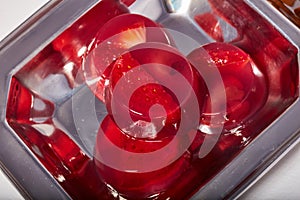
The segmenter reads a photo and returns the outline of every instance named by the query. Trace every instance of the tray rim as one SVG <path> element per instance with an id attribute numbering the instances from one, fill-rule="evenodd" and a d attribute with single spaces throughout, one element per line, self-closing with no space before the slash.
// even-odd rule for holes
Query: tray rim
<path id="1" fill-rule="evenodd" d="M 0 65 L 11 66 L 3 70 L 5 71 L 0 74 L 0 83 L 7 86 L 0 88 L 0 92 L 4 94 L 7 93 L 9 86 L 8 82 L 14 72 L 19 69 L 64 30 L 77 19 L 100 1 L 95 0 L 77 1 L 75 2 L 71 0 L 55 0 L 56 3 L 49 7 L 44 7 L 30 18 L 21 26 L 6 38 L 0 42 Z M 300 106 L 299 96 L 294 103 L 260 134 L 232 161 L 208 183 L 195 194 L 192 199 L 198 198 L 206 194 L 213 194 L 214 190 L 211 189 L 214 187 L 213 181 L 231 172 L 236 166 L 230 163 L 239 163 L 251 148 L 269 133 L 276 129 L 279 120 L 288 120 L 298 113 L 296 108 Z M 300 30 L 293 24 L 275 12 L 269 5 L 258 0 L 244 0 L 267 20 L 296 47 L 298 48 L 298 61 L 300 61 L 300 55 L 299 50 L 300 44 L 300 40 L 297 40 L 297 35 L 300 39 Z M 264 158 L 267 161 L 265 166 L 261 166 L 262 171 L 254 176 L 248 181 L 253 183 L 258 180 L 259 176 L 269 170 L 272 165 L 277 162 L 294 146 L 299 142 L 300 133 L 295 123 L 292 131 L 290 130 L 287 138 L 281 139 L 287 143 L 281 147 L 278 143 L 277 148 L 273 149 L 273 153 L 269 154 L 269 158 Z M 38 197 L 36 192 L 32 192 L 35 190 L 40 191 L 36 188 L 29 188 L 18 183 L 20 179 L 20 172 L 12 173 L 17 170 L 10 163 L 10 167 L 1 165 L 4 170 L 17 186 L 22 193 L 27 198 Z M 5 134 L 13 144 L 25 145 L 19 139 L 11 134 L 6 121 L 5 116 L 6 111 L 5 107 L 7 100 L 2 96 L 0 100 L 1 121 L 0 125 L 1 135 Z M 41 164 L 34 170 L 40 175 L 47 178 L 47 182 L 41 178 L 37 180 L 48 184 L 54 184 L 58 189 L 59 193 L 67 199 L 70 198 L 52 176 L 44 169 L 36 169 L 39 167 L 44 168 Z M 245 191 L 251 183 L 245 183 L 242 187 L 239 182 L 229 191 L 225 187 L 222 195 L 218 198 L 236 198 Z M 32 164 L 36 164 L 36 161 L 31 154 L 28 149 L 21 148 L 16 151 L 24 156 L 24 161 L 28 162 L 25 167 L 30 170 L 32 168 Z M 24 52 L 18 54 L 19 60 L 9 59 L 5 59 L 8 55 L 12 55 L 16 56 L 15 51 L 17 48 L 28 44 L 28 40 L 33 44 L 27 45 Z M 47 26 L 47 34 L 42 34 L 44 25 L 51 22 L 53 16 L 60 16 L 60 23 L 51 27 Z M 3 159 L 6 156 L 0 155 L 0 162 L 6 163 L 7 158 Z M 63 197 L 53 192 L 49 194 L 52 197 Z M 63 8 L 67 8 L 74 11 L 73 13 L 69 12 L 66 14 Z M 40 33 L 37 38 L 35 34 L 31 35 L 32 31 Z M 289 26 L 280 26 L 283 24 L 289 24 Z M 14 71 L 10 71 L 13 67 Z M 300 69 L 300 62 L 298 64 Z M 263 8 L 264 12 L 261 11 Z"/>

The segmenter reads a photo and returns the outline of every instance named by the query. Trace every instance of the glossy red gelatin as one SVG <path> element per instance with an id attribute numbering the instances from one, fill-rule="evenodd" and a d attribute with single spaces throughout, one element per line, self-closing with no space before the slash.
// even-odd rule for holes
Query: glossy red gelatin
<path id="1" fill-rule="evenodd" d="M 83 68 L 85 79 L 92 92 L 102 101 L 104 101 L 104 92 L 105 82 L 108 81 L 111 70 L 111 65 L 119 56 L 130 48 L 138 44 L 146 42 L 159 42 L 167 44 L 170 44 L 170 40 L 167 34 L 159 24 L 143 16 L 135 14 L 123 14 L 108 21 L 97 33 L 92 43 L 90 44 L 89 51 L 84 63 Z"/>
<path id="2" fill-rule="evenodd" d="M 222 30 L 217 17 L 214 13 L 212 13 L 206 12 L 208 13 L 204 13 L 196 15 L 194 18 L 198 25 L 212 38 L 216 41 L 218 42 L 222 42 L 224 41 L 223 34 Z"/>
<path id="3" fill-rule="evenodd" d="M 95 37 L 87 38 L 86 43 L 76 42 L 76 39 L 69 41 L 73 46 L 64 48 L 64 39 L 55 44 L 55 42 L 48 46 L 18 72 L 13 72 L 8 96 L 6 118 L 9 125 L 39 162 L 57 181 L 73 199 L 87 198 L 98 199 L 120 199 L 120 192 L 129 199 L 134 196 L 137 200 L 147 196 L 151 199 L 187 199 L 210 180 L 221 170 L 252 140 L 275 119 L 291 105 L 298 95 L 298 74 L 297 49 L 289 42 L 264 19 L 242 1 L 234 0 L 209 0 L 213 13 L 228 23 L 238 31 L 238 37 L 229 43 L 241 49 L 250 56 L 255 65 L 264 76 L 266 83 L 267 96 L 264 105 L 258 109 L 255 104 L 256 113 L 250 114 L 248 120 L 242 119 L 242 125 L 221 133 L 217 143 L 205 157 L 198 157 L 203 141 L 212 137 L 199 130 L 194 138 L 194 129 L 188 130 L 179 136 L 188 136 L 187 148 L 182 147 L 182 154 L 169 166 L 164 169 L 142 174 L 143 186 L 139 187 L 137 173 L 119 172 L 98 162 L 96 167 L 91 155 L 85 154 L 74 135 L 79 134 L 70 132 L 55 115 L 61 111 L 62 102 L 66 101 L 68 97 L 74 95 L 80 87 L 75 81 L 76 67 L 73 71 L 68 63 L 73 62 L 79 63 L 76 51 L 90 42 Z M 121 147 L 132 153 L 141 152 L 145 153 L 154 152 L 169 145 L 176 138 L 177 134 L 168 132 L 157 137 L 158 143 L 154 146 L 150 144 L 156 141 L 152 139 L 140 137 L 135 140 L 133 136 L 118 128 L 111 112 L 101 123 L 99 129 L 104 131 L 96 140 L 97 146 L 105 147 L 100 138 L 106 137 L 118 147 Z M 232 116 L 240 116 L 233 97 L 233 103 L 229 105 Z M 66 42 L 70 35 L 78 37 L 75 26 L 66 31 Z M 229 79 L 227 83 L 247 88 L 243 81 Z M 151 80 L 160 79 L 161 73 L 153 73 L 146 71 L 144 72 L 150 74 Z M 39 86 L 59 86 L 55 92 L 50 92 Z M 82 20 L 88 27 L 94 23 L 83 16 Z M 176 106 L 168 109 L 172 114 L 177 112 L 177 104 L 174 100 Z M 106 170 L 111 171 L 114 176 L 100 175 Z M 140 60 L 129 54 L 135 62 L 141 65 Z M 176 154 L 175 148 L 170 148 L 170 155 Z M 107 183 L 112 182 L 120 191 L 116 190 Z M 67 83 L 57 81 L 62 75 Z M 151 177 L 155 177 L 149 181 L 150 187 L 145 180 Z M 65 112 L 64 112 L 66 118 L 73 115 Z M 138 97 L 133 101 L 143 101 Z M 126 189 L 126 180 L 130 183 Z M 135 196 L 139 190 L 140 197 Z M 120 159 L 121 164 L 125 161 Z M 189 80 L 190 76 L 185 76 Z M 190 124 L 192 128 L 195 124 Z M 152 197 L 148 196 L 155 193 Z"/>
<path id="4" fill-rule="evenodd" d="M 62 186 L 68 191 L 69 195 L 75 198 L 96 198 L 102 195 L 106 187 L 101 181 L 94 178 L 97 177 L 95 173 L 92 179 L 88 179 L 94 172 L 89 158 L 71 138 L 64 131 L 53 119 L 53 117 L 55 110 L 55 105 L 50 101 L 43 98 L 37 94 L 31 91 L 22 84 L 17 78 L 13 77 L 11 83 L 11 88 L 9 94 L 7 116 L 8 124 L 12 127 L 30 150 L 43 165 Z M 95 187 L 94 193 L 85 193 L 93 187 Z M 88 174 L 85 170 L 89 170 Z"/>
<path id="5" fill-rule="evenodd" d="M 179 128 L 180 123 L 187 124 L 194 123 L 194 128 L 198 125 L 195 121 L 201 112 L 206 90 L 200 76 L 184 57 L 174 48 L 164 44 L 158 43 L 143 43 L 145 44 L 136 45 L 117 59 L 112 68 L 110 81 L 107 87 L 106 103 L 108 112 L 117 122 L 121 129 L 127 129 L 127 131 L 140 125 L 135 123 L 152 123 L 154 129 L 158 132 L 162 127 L 176 132 Z M 162 133 L 166 130 L 162 128 Z M 155 135 L 150 136 L 155 138 Z"/>
<path id="6" fill-rule="evenodd" d="M 52 45 L 55 50 L 60 52 L 63 56 L 65 62 L 72 62 L 74 65 L 75 74 L 76 73 L 80 72 L 82 62 L 82 58 L 88 50 L 88 46 L 91 42 L 98 31 L 106 22 L 115 17 L 121 14 L 128 13 L 128 9 L 122 4 L 117 1 L 113 0 L 101 0 L 98 4 L 73 24 L 66 30 L 55 39 L 53 40 Z"/>
<path id="7" fill-rule="evenodd" d="M 135 46 L 123 54 L 115 61 L 111 71 L 110 83 L 107 87 L 106 102 L 109 114 L 102 123 L 98 133 L 94 158 L 100 177 L 108 184 L 127 198 L 145 198 L 165 192 L 168 188 L 176 182 L 181 172 L 186 170 L 189 166 L 190 155 L 187 150 L 193 139 L 190 133 L 194 128 L 194 138 L 198 124 L 197 120 L 200 116 L 206 90 L 200 78 L 194 69 L 176 49 L 167 45 L 159 43 L 145 43 Z M 110 158 L 119 158 L 116 160 Z"/>
<path id="8" fill-rule="evenodd" d="M 121 0 L 121 2 L 128 6 L 132 5 L 136 0 Z"/>
<path id="9" fill-rule="evenodd" d="M 211 93 L 214 94 L 208 94 L 206 106 L 201 122 L 203 126 L 209 126 L 214 127 L 222 125 L 229 131 L 231 129 L 239 126 L 242 122 L 247 120 L 263 106 L 265 102 L 267 94 L 267 83 L 264 76 L 252 60 L 249 54 L 248 54 L 239 48 L 230 44 L 217 42 L 205 45 L 195 50 L 188 55 L 188 59 L 194 66 L 198 66 L 200 71 L 208 71 L 208 68 L 217 68 L 215 78 L 213 73 L 210 77 L 214 82 L 208 86 Z M 220 118 L 212 123 L 210 123 L 211 118 Z M 226 112 L 223 112 L 222 107 L 225 103 L 226 107 Z M 221 96 L 222 92 L 227 96 L 224 100 Z M 217 82 L 217 76 L 220 76 L 220 80 Z M 212 111 L 212 106 L 214 106 L 214 111 Z"/>
<path id="10" fill-rule="evenodd" d="M 238 37 L 230 43 L 240 48 L 249 54 L 256 65 L 264 75 L 267 82 L 267 88 L 268 94 L 266 102 L 263 108 L 257 112 L 251 123 L 257 123 L 257 126 L 249 125 L 248 128 L 252 127 L 251 132 L 261 131 L 265 125 L 270 123 L 284 110 L 294 101 L 298 94 L 297 90 L 298 80 L 298 74 L 297 49 L 289 42 L 272 26 L 263 19 L 258 13 L 246 6 L 244 2 L 240 1 L 230 0 L 225 1 L 221 0 L 208 0 L 212 8 L 219 16 L 234 27 L 235 27 L 238 33 Z"/>
<path id="11" fill-rule="evenodd" d="M 123 197 L 130 199 L 144 199 L 159 195 L 169 189 L 171 189 L 170 186 L 177 182 L 182 172 L 188 170 L 191 157 L 190 153 L 183 147 L 185 143 L 191 143 L 189 140 L 191 136 L 185 133 L 175 137 L 169 137 L 162 139 L 153 139 L 137 138 L 129 135 L 122 131 L 108 115 L 102 122 L 98 134 L 96 143 L 94 161 L 97 167 L 99 175 L 104 182 L 109 185 Z"/>

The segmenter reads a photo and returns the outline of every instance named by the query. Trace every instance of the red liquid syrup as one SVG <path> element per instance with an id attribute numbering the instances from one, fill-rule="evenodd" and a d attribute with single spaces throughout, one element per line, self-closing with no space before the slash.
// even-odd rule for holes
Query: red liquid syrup
<path id="1" fill-rule="evenodd" d="M 257 89 L 266 95 L 262 96 L 250 95 L 243 99 L 248 102 L 249 106 L 236 106 L 234 94 L 232 103 L 228 102 L 228 110 L 236 119 L 237 123 L 225 123 L 222 132 L 216 145 L 205 157 L 199 158 L 198 154 L 204 140 L 211 136 L 199 131 L 193 135 L 197 128 L 191 123 L 183 134 L 178 136 L 172 132 L 165 132 L 153 139 L 135 138 L 131 135 L 122 131 L 116 124 L 111 112 L 98 125 L 103 131 L 102 135 L 97 134 L 95 154 L 97 154 L 99 145 L 103 149 L 107 143 L 100 138 L 106 136 L 115 146 L 124 148 L 127 152 L 140 153 L 154 152 L 172 141 L 180 147 L 182 138 L 191 143 L 181 154 L 179 158 L 166 167 L 150 172 L 138 173 L 120 172 L 100 162 L 86 153 L 66 129 L 62 128 L 55 118 L 55 114 L 60 108 L 60 104 L 54 101 L 56 94 L 49 94 L 39 90 L 39 85 L 48 84 L 49 77 L 63 76 L 67 83 L 66 94 L 72 94 L 80 82 L 75 82 L 82 54 L 78 55 L 79 49 L 86 47 L 103 24 L 116 15 L 127 12 L 124 7 L 104 0 L 78 21 L 14 75 L 11 81 L 6 116 L 8 123 L 37 159 L 50 173 L 72 198 L 77 199 L 89 198 L 94 199 L 120 199 L 120 195 L 128 199 L 187 199 L 219 172 L 252 140 L 275 119 L 290 106 L 297 97 L 298 79 L 297 49 L 291 44 L 260 16 L 242 1 L 236 0 L 209 0 L 213 12 L 236 28 L 239 37 L 229 43 L 246 52 L 242 57 L 249 55 L 253 63 L 248 69 L 254 66 L 263 74 L 265 85 L 249 70 L 235 74 L 225 79 L 224 85 L 232 85 L 241 90 L 247 91 L 248 86 L 238 75 L 244 73 L 253 80 L 258 80 Z M 177 112 L 181 114 L 182 110 L 177 108 L 179 100 L 167 110 L 166 118 L 172 118 L 172 114 Z M 97 16 L 93 11 L 100 9 L 101 4 L 106 12 L 97 12 L 102 20 L 96 27 L 92 19 Z M 148 72 L 152 80 L 160 80 L 160 73 Z M 181 149 L 170 147 L 169 153 L 161 156 L 171 156 Z M 83 22 L 86 34 L 78 34 L 78 27 Z M 143 63 L 147 57 L 137 56 L 133 62 Z M 69 96 L 62 93 L 58 102 L 65 100 Z M 70 62 L 74 64 L 73 71 L 65 65 Z M 172 61 L 173 57 L 168 55 L 163 57 Z M 141 100 L 136 97 L 132 97 L 132 102 Z M 179 121 L 175 116 L 170 122 Z M 126 158 L 120 155 L 120 163 Z M 216 50 L 205 47 L 209 52 Z M 185 77 L 190 80 L 191 74 Z M 260 99 L 253 104 L 255 98 Z M 153 112 L 157 117 L 161 114 Z M 127 164 L 135 164 L 124 160 Z M 152 145 L 156 138 L 158 142 Z M 207 107 L 203 111 L 208 113 Z M 202 90 L 196 89 L 200 94 Z"/>

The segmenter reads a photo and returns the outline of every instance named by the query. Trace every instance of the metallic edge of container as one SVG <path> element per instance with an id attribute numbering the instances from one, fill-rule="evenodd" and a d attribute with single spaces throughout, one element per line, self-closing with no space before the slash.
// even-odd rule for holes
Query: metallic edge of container
<path id="1" fill-rule="evenodd" d="M 18 70 L 63 31 L 77 19 L 81 16 L 99 1 L 95 0 L 76 1 L 68 0 L 57 0 L 51 2 L 45 6 L 37 13 L 30 18 L 20 27 L 0 43 L 0 64 L 1 68 L 0 81 L 0 115 L 1 119 L 0 126 L 0 145 L 2 150 L 0 152 L 0 159 L 1 167 L 20 191 L 21 194 L 27 199 L 70 199 L 69 196 L 29 150 L 23 142 L 18 138 L 14 132 L 7 124 L 5 116 L 6 109 L 5 108 L 10 79 L 13 71 Z"/>
<path id="2" fill-rule="evenodd" d="M 294 146 L 299 142 L 300 134 L 299 120 L 300 110 L 300 101 L 298 97 L 294 103 L 248 145 L 219 173 L 195 194 L 191 199 L 205 199 L 208 197 L 215 199 L 233 199 L 238 197 L 253 185 L 260 178 Z M 300 70 L 300 29 L 291 22 L 268 2 L 259 0 L 246 0 L 245 2 L 268 21 L 285 37 L 298 48 L 298 65 Z"/>
<path id="3" fill-rule="evenodd" d="M 299 126 L 298 117 L 300 114 L 300 102 L 298 98 L 281 116 L 270 125 L 223 169 L 193 196 L 192 199 L 204 199 L 208 197 L 216 199 L 225 198 L 233 198 L 237 197 L 255 181 L 266 170 L 293 146 L 299 137 Z M 65 0 L 53 5 L 49 12 L 45 12 L 36 19 L 29 19 L 29 26 L 21 27 L 19 29 L 13 37 L 7 39 L 0 44 L 0 65 L 2 71 L 0 75 L 0 94 L 7 94 L 8 90 L 8 82 L 11 71 L 19 69 L 72 23 L 99 1 L 93 0 L 79 1 Z M 34 156 L 17 137 L 9 127 L 5 121 L 5 107 L 7 95 L 0 95 L 0 106 L 1 117 L 0 130 L 0 143 L 2 150 L 0 153 L 0 161 L 4 169 L 26 198 L 53 198 L 66 199 L 70 198 L 57 182 L 37 160 Z M 267 3 L 260 0 L 246 0 L 246 2 L 272 24 L 291 42 L 300 49 L 300 30 L 290 22 L 281 14 Z M 298 53 L 298 61 L 300 61 L 300 53 Z M 22 48 L 22 52 L 17 50 Z"/>

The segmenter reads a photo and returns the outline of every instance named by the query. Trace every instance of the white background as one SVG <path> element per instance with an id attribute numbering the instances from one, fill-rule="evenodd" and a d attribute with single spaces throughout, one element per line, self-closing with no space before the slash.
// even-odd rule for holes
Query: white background
<path id="1" fill-rule="evenodd" d="M 285 199 L 289 200 L 300 199 L 300 145 L 298 145 L 287 154 L 286 156 L 249 190 L 239 199 L 261 199 L 265 200 L 272 199 L 278 200 Z M 0 41 L 40 7 L 48 1 L 45 0 L 0 0 Z M 20 195 L 0 169 L 0 199 L 23 199 Z"/>

